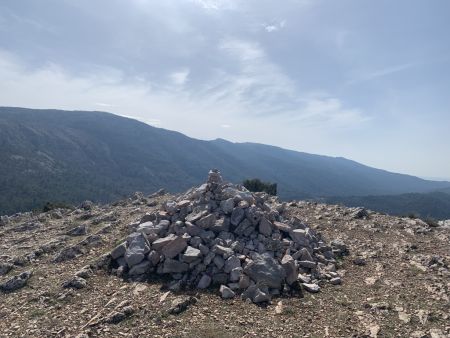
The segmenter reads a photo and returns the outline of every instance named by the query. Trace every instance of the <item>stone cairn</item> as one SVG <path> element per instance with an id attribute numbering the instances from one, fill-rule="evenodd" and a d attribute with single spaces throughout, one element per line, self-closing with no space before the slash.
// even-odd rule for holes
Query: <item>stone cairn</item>
<path id="1" fill-rule="evenodd" d="M 185 287 L 205 289 L 213 285 L 219 286 L 222 298 L 232 298 L 239 292 L 242 298 L 256 303 L 269 302 L 272 296 L 284 294 L 302 294 L 303 289 L 312 292 L 320 291 L 319 282 L 327 281 L 332 284 L 340 284 L 340 278 L 336 271 L 334 255 L 343 249 L 327 246 L 318 234 L 297 218 L 287 220 L 283 217 L 285 204 L 279 203 L 277 199 L 264 193 L 251 193 L 243 187 L 224 182 L 218 170 L 210 170 L 207 182 L 199 187 L 191 189 L 175 200 L 167 201 L 161 210 L 144 216 L 140 221 L 130 225 L 133 231 L 125 240 L 110 252 L 112 271 L 116 275 L 139 280 L 147 279 L 151 274 L 170 275 L 173 281 L 169 283 L 169 289 L 177 291 Z"/>

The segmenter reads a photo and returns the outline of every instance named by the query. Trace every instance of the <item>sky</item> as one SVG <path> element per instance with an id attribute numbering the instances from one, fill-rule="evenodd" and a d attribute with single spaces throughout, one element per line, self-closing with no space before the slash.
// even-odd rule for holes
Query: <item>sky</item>
<path id="1" fill-rule="evenodd" d="M 1 0 L 0 5 L 0 105 L 36 108 L 53 108 L 73 110 L 101 110 L 135 118 L 154 126 L 178 131 L 199 139 L 221 138 L 236 142 L 258 142 L 310 153 L 344 157 L 378 168 L 425 177 L 450 179 L 450 2 L 446 0 L 423 1 L 419 0 L 282 0 L 39 0 Z"/>

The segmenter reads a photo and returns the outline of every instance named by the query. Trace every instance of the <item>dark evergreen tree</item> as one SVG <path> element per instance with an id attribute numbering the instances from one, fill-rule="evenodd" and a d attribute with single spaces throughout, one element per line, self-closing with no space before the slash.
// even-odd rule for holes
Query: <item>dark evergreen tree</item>
<path id="1" fill-rule="evenodd" d="M 256 179 L 248 179 L 243 182 L 244 187 L 248 189 L 249 191 L 254 192 L 265 192 L 271 195 L 276 196 L 277 194 L 277 185 L 276 183 L 264 182 L 259 179 L 255 178 Z"/>

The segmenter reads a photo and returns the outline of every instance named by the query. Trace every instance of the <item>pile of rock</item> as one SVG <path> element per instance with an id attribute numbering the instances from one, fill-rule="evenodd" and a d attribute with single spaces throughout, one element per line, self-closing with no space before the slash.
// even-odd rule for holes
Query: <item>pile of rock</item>
<path id="1" fill-rule="evenodd" d="M 140 221 L 130 225 L 133 231 L 127 238 L 110 253 L 112 272 L 117 275 L 135 279 L 145 279 L 151 274 L 169 274 L 173 280 L 170 284 L 171 290 L 178 290 L 185 286 L 204 289 L 212 285 L 220 286 L 220 291 L 223 298 L 233 298 L 236 292 L 240 292 L 243 299 L 249 299 L 256 303 L 269 301 L 274 294 L 301 292 L 303 288 L 310 292 L 319 292 L 319 281 L 328 281 L 332 284 L 340 284 L 340 278 L 336 270 L 334 254 L 344 252 L 341 242 L 336 248 L 326 245 L 318 234 L 297 218 L 286 220 L 283 216 L 285 205 L 278 202 L 277 198 L 263 193 L 251 193 L 243 187 L 224 182 L 218 170 L 211 170 L 207 182 L 199 187 L 190 190 L 176 199 L 165 203 L 162 210 L 144 216 Z"/>

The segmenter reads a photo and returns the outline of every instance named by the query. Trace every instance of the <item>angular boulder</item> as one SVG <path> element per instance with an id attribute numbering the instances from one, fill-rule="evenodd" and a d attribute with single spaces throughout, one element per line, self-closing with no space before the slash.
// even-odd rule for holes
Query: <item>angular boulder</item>
<path id="1" fill-rule="evenodd" d="M 175 236 L 172 240 L 167 243 L 163 248 L 162 246 L 161 253 L 167 258 L 173 258 L 175 257 L 182 252 L 187 246 L 187 240 L 185 237 L 181 236 Z"/>
<path id="2" fill-rule="evenodd" d="M 286 276 L 286 282 L 290 285 L 296 281 L 297 281 L 298 275 L 298 269 L 295 263 L 295 260 L 289 255 L 285 255 L 282 259 L 281 264 L 285 272 Z"/>
<path id="3" fill-rule="evenodd" d="M 190 246 L 188 246 L 182 257 L 184 262 L 190 263 L 202 257 L 202 254 L 200 250 L 192 247 Z"/>
<path id="4" fill-rule="evenodd" d="M 127 238 L 128 246 L 124 256 L 127 263 L 130 268 L 139 263 L 144 259 L 146 254 L 150 251 L 150 245 L 147 240 L 145 235 L 142 233 L 133 233 Z"/>
<path id="5" fill-rule="evenodd" d="M 257 283 L 263 283 L 269 287 L 279 289 L 284 281 L 286 274 L 282 266 L 273 258 L 268 255 L 264 254 L 254 254 L 252 257 L 252 261 L 245 266 L 244 271 L 249 277 Z"/>

